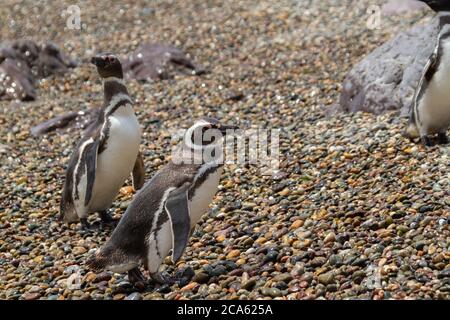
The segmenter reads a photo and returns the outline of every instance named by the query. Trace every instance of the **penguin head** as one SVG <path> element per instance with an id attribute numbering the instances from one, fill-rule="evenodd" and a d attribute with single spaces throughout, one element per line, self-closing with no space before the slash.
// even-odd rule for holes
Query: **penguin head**
<path id="1" fill-rule="evenodd" d="M 195 122 L 186 132 L 184 139 L 186 145 L 193 149 L 200 149 L 204 148 L 208 146 L 221 144 L 224 136 L 228 134 L 232 134 L 235 130 L 239 129 L 237 126 L 224 124 L 218 120 L 214 118 L 205 117 Z"/>
<path id="2" fill-rule="evenodd" d="M 425 3 L 430 7 L 430 8 L 436 12 L 446 11 L 450 11 L 450 0 L 418 0 Z"/>
<path id="3" fill-rule="evenodd" d="M 121 64 L 117 56 L 111 53 L 101 53 L 91 58 L 91 63 L 95 65 L 99 74 L 103 78 L 112 77 L 116 77 L 122 79 L 123 77 L 123 73 Z"/>

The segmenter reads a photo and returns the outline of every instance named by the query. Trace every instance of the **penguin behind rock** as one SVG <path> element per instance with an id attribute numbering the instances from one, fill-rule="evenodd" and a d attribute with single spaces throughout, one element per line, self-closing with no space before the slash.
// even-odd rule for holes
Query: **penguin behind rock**
<path id="1" fill-rule="evenodd" d="M 139 269 L 141 262 L 149 272 L 152 279 L 160 283 L 166 280 L 157 272 L 164 258 L 171 252 L 172 261 L 176 262 L 181 257 L 188 242 L 190 233 L 200 218 L 205 213 L 217 190 L 223 166 L 222 146 L 223 142 L 223 136 L 238 127 L 223 125 L 215 119 L 206 118 L 196 122 L 192 127 L 187 130 L 180 148 L 174 153 L 171 161 L 153 176 L 135 196 L 110 238 L 104 246 L 88 259 L 87 265 L 95 271 L 106 269 L 117 273 L 128 272 L 130 283 L 145 280 Z"/>
<path id="2" fill-rule="evenodd" d="M 439 33 L 434 51 L 428 60 L 425 66 L 417 88 L 414 97 L 410 115 L 409 124 L 406 130 L 406 135 L 412 138 L 420 137 L 423 144 L 428 146 L 432 145 L 429 135 L 437 134 L 439 143 L 444 144 L 448 142 L 447 131 L 450 126 L 450 12 L 439 13 Z M 437 1 L 422 1 L 427 3 L 434 9 L 442 8 L 446 10 L 450 10 L 450 1 L 443 2 Z"/>
<path id="3" fill-rule="evenodd" d="M 102 109 L 97 118 L 86 130 L 85 134 L 75 149 L 69 161 L 60 206 L 60 212 L 62 220 L 68 223 L 80 220 L 84 229 L 89 226 L 87 220 L 88 213 L 99 212 L 103 222 L 110 222 L 111 218 L 106 211 L 111 205 L 128 176 L 132 171 L 133 187 L 138 190 L 144 183 L 144 170 L 143 163 L 139 150 L 141 135 L 140 127 L 132 107 L 132 102 L 124 83 L 121 64 L 118 58 L 112 54 L 101 54 L 92 58 L 91 62 L 95 65 L 103 82 L 104 92 L 104 103 Z"/>

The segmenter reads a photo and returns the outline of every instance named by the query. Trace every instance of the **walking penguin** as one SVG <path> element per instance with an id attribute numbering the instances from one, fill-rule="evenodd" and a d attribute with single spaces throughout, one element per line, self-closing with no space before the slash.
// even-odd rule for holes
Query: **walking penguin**
<path id="1" fill-rule="evenodd" d="M 88 266 L 97 272 L 105 269 L 119 273 L 128 272 L 130 283 L 146 280 L 138 268 L 142 263 L 148 271 L 152 279 L 159 283 L 168 281 L 158 272 L 163 259 L 171 253 L 172 262 L 176 262 L 182 255 L 188 242 L 190 232 L 207 209 L 217 190 L 223 166 L 223 158 L 222 147 L 224 135 L 229 134 L 238 127 L 223 125 L 217 119 L 205 118 L 198 121 L 185 132 L 183 141 L 173 155 L 171 161 L 153 176 L 135 196 L 107 243 L 87 261 Z"/>

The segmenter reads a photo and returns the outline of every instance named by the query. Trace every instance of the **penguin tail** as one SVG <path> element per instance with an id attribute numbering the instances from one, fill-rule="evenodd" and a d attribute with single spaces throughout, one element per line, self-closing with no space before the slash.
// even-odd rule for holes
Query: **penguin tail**
<path id="1" fill-rule="evenodd" d="M 107 244 L 107 245 L 99 250 L 94 254 L 87 259 L 86 264 L 91 270 L 98 272 L 106 269 L 115 272 L 120 273 L 125 272 L 134 268 L 139 265 L 139 259 L 134 258 L 127 255 L 123 253 L 121 249 L 112 247 L 112 246 Z"/>
<path id="2" fill-rule="evenodd" d="M 60 207 L 60 211 L 59 220 L 67 223 L 71 223 L 79 221 L 79 218 L 74 205 L 73 202 L 72 202 L 62 199 L 61 202 Z"/>
<path id="3" fill-rule="evenodd" d="M 417 126 L 416 122 L 414 108 L 414 104 L 411 108 L 409 120 L 408 125 L 404 133 L 405 136 L 412 140 L 419 137 L 420 136 L 418 127 Z"/>
<path id="4" fill-rule="evenodd" d="M 419 136 L 419 131 L 415 123 L 409 123 L 409 124 L 405 131 L 405 136 L 411 139 L 418 138 Z"/>
<path id="5" fill-rule="evenodd" d="M 109 259 L 103 254 L 101 250 L 98 250 L 96 253 L 89 257 L 86 263 L 87 266 L 94 271 L 98 272 L 104 270 L 109 263 Z"/>
<path id="6" fill-rule="evenodd" d="M 71 193 L 66 184 L 63 189 L 60 201 L 60 211 L 59 220 L 68 223 L 70 223 L 78 221 L 79 219 L 78 215 L 76 211 L 74 202 L 72 198 Z"/>

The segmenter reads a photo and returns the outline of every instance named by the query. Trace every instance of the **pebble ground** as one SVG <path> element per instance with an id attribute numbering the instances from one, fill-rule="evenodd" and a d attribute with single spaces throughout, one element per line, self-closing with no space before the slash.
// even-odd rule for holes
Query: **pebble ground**
<path id="1" fill-rule="evenodd" d="M 377 116 L 366 114 L 342 114 L 334 112 L 342 81 L 347 70 L 365 55 L 399 31 L 429 20 L 432 12 L 382 19 L 380 29 L 370 30 L 367 26 L 369 5 L 384 1 L 255 1 L 135 1 L 132 6 L 101 0 L 81 5 L 81 30 L 67 30 L 62 13 L 72 1 L 42 1 L 38 3 L 4 0 L 0 10 L 2 40 L 27 37 L 39 42 L 51 40 L 79 61 L 80 67 L 62 78 L 48 78 L 37 84 L 38 101 L 29 103 L 0 101 L 0 299 L 394 299 L 450 299 L 450 239 L 449 146 L 437 146 L 426 149 L 402 137 L 406 120 L 393 113 Z M 95 274 L 84 266 L 85 258 L 108 239 L 111 229 L 105 228 L 91 234 L 80 234 L 77 225 L 64 226 L 57 220 L 60 194 L 67 160 L 81 133 L 79 129 L 73 128 L 34 138 L 28 133 L 31 126 L 61 113 L 99 106 L 102 100 L 101 85 L 89 58 L 98 51 L 113 51 L 123 55 L 137 48 L 143 42 L 162 42 L 180 47 L 209 71 L 199 77 L 176 73 L 172 79 L 148 83 L 128 82 L 144 133 L 142 144 L 148 178 L 169 159 L 171 129 L 188 126 L 194 118 L 208 115 L 246 127 L 280 128 L 280 172 L 274 176 L 262 176 L 258 167 L 230 165 L 226 169 L 216 198 L 194 232 L 184 256 L 176 265 L 164 264 L 162 269 L 183 279 L 179 284 L 137 288 L 130 285 L 125 275 L 109 273 Z M 117 219 L 122 215 L 133 195 L 132 187 L 123 187 L 112 209 Z"/>

